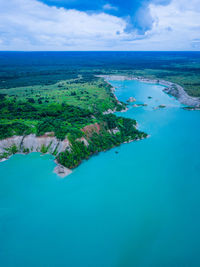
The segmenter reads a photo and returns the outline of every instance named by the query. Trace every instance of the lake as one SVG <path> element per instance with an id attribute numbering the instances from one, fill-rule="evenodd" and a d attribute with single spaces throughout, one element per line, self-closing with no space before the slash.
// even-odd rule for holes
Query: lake
<path id="1" fill-rule="evenodd" d="M 110 81 L 116 89 L 116 95 L 120 100 L 125 101 L 131 96 L 135 97 L 139 104 L 144 103 L 148 106 L 135 107 L 131 104 L 129 110 L 125 113 L 118 113 L 118 115 L 136 119 L 140 129 L 148 133 L 150 137 L 144 140 L 129 143 L 102 153 L 84 162 L 69 176 L 64 179 L 59 178 L 53 171 L 55 164 L 52 156 L 35 153 L 27 155 L 14 155 L 10 160 L 0 163 L 0 266 L 49 266 L 91 267 L 158 266 L 200 266 L 200 154 L 200 112 L 183 110 L 181 105 L 177 100 L 162 92 L 163 87 L 159 85 L 144 83 L 137 81 Z M 166 105 L 166 108 L 156 108 L 160 105 Z"/>

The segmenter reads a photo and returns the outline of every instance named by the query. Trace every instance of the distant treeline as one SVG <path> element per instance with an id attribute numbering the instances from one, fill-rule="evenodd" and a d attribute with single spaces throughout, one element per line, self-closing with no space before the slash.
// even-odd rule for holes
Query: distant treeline
<path id="1" fill-rule="evenodd" d="M 46 85 L 55 83 L 61 80 L 73 79 L 78 77 L 79 73 L 83 75 L 83 79 L 82 82 L 92 80 L 96 74 L 123 72 L 127 74 L 137 74 L 137 71 L 143 71 L 139 74 L 147 76 L 154 76 L 158 78 L 169 79 L 175 82 L 179 81 L 181 85 L 185 86 L 189 93 L 194 95 L 198 95 L 197 90 L 200 94 L 199 82 L 200 84 L 200 52 L 25 52 L 0 52 L 0 89 L 2 89 L 32 85 Z"/>

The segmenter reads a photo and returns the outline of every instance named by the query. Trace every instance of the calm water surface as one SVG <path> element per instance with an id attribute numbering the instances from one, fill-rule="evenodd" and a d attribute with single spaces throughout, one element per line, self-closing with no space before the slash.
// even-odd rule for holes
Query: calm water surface
<path id="1" fill-rule="evenodd" d="M 118 114 L 137 119 L 140 128 L 150 134 L 150 138 L 144 140 L 123 145 L 94 157 L 85 162 L 68 177 L 64 179 L 58 178 L 52 171 L 55 165 L 50 155 L 41 156 L 38 152 L 26 155 L 15 155 L 11 159 L 0 164 L 0 266 L 35 266 L 103 267 L 148 266 L 200 266 L 200 137 L 200 111 L 184 111 L 175 99 L 163 93 L 161 86 L 133 81 L 110 81 L 117 88 L 116 94 L 120 100 L 125 100 L 132 95 L 137 99 L 137 103 L 148 103 L 147 107 L 130 108 L 128 112 Z M 153 109 L 162 103 L 167 107 L 163 109 Z"/>

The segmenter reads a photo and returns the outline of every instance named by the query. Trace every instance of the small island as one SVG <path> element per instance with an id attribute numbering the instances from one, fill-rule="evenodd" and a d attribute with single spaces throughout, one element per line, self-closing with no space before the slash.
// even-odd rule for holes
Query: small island
<path id="1" fill-rule="evenodd" d="M 133 97 L 128 97 L 130 98 L 126 101 L 129 102 L 131 103 L 136 101 L 137 100 Z"/>
<path id="2" fill-rule="evenodd" d="M 161 108 L 165 108 L 167 106 L 162 104 L 157 107 Z"/>

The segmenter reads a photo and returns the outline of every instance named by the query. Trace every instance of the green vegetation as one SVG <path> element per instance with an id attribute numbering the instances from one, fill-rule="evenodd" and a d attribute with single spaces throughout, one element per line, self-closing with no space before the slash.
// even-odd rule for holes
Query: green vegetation
<path id="1" fill-rule="evenodd" d="M 116 100 L 111 90 L 111 86 L 96 75 L 128 75 L 139 76 L 152 79 L 162 79 L 179 84 L 191 95 L 200 97 L 200 53 L 174 52 L 127 52 L 89 52 L 81 53 L 77 52 L 67 53 L 15 53 L 11 54 L 1 52 L 0 57 L 0 140 L 15 135 L 27 135 L 32 133 L 38 136 L 46 134 L 55 136 L 60 140 L 67 138 L 70 142 L 70 151 L 66 150 L 58 155 L 58 147 L 52 153 L 60 163 L 69 168 L 74 168 L 83 160 L 88 158 L 93 154 L 106 150 L 125 142 L 146 137 L 146 134 L 137 130 L 135 121 L 110 114 L 103 116 L 103 112 L 109 109 L 119 111 L 125 108 L 126 104 Z M 11 147 L 0 157 L 8 156 L 17 152 L 18 147 Z M 49 148 L 43 145 L 40 152 L 47 153 Z M 21 151 L 28 154 L 29 150 L 22 147 Z M 93 129 L 93 125 L 98 125 L 97 130 Z M 164 108 L 163 104 L 158 108 Z"/>
<path id="2" fill-rule="evenodd" d="M 120 145 L 121 143 L 139 139 L 147 137 L 147 134 L 139 131 L 135 128 L 136 121 L 126 118 L 121 117 L 117 117 L 114 115 L 110 114 L 108 115 L 102 116 L 100 131 L 99 133 L 93 132 L 92 134 L 88 139 L 88 143 L 89 143 L 88 147 L 84 145 L 84 143 L 79 141 L 71 140 L 71 151 L 66 151 L 59 154 L 57 158 L 58 162 L 65 166 L 69 168 L 73 168 L 79 165 L 82 160 L 86 159 L 93 154 L 95 154 L 101 151 L 105 151 L 113 147 Z M 117 128 L 118 130 L 116 134 L 112 130 Z"/>
<path id="3" fill-rule="evenodd" d="M 79 78 L 71 80 L 63 80 L 58 82 L 54 84 L 46 85 L 35 85 L 23 87 L 16 87 L 8 89 L 1 89 L 0 91 L 3 95 L 7 95 L 6 94 L 16 100 L 24 102 L 25 101 L 30 104 L 34 105 L 34 107 L 47 106 L 51 104 L 60 104 L 64 103 L 68 105 L 71 105 L 92 111 L 92 112 L 96 111 L 101 112 L 105 111 L 109 109 L 113 109 L 116 107 L 119 111 L 126 106 L 121 102 L 120 106 L 111 92 L 111 86 L 102 79 L 95 78 L 89 81 L 80 76 Z"/>
<path id="4" fill-rule="evenodd" d="M 165 108 L 167 106 L 163 105 L 160 105 L 157 107 L 161 108 Z"/>
<path id="5" fill-rule="evenodd" d="M 67 92 L 66 88 L 69 88 L 69 95 L 72 93 L 68 104 L 72 105 L 71 99 L 75 102 L 80 101 L 73 94 L 73 86 L 77 92 L 75 82 L 78 88 L 91 87 L 91 91 L 95 87 L 96 81 L 95 75 L 104 74 L 113 74 L 134 75 L 148 78 L 163 79 L 179 84 L 185 88 L 189 95 L 200 97 L 200 52 L 60 52 L 54 53 L 50 52 L 40 53 L 32 52 L 26 53 L 4 52 L 0 52 L 0 92 L 11 95 L 17 92 L 17 96 L 23 98 L 29 97 L 31 101 L 41 102 L 50 101 L 52 97 L 56 97 L 51 102 L 59 101 L 57 98 L 59 91 L 67 99 Z M 83 93 L 83 95 L 76 95 L 82 97 L 82 105 L 85 98 L 85 104 L 89 103 L 87 98 L 87 94 Z M 57 90 L 56 94 L 49 92 L 51 88 Z M 45 99 L 38 99 L 43 96 Z M 101 92 L 97 88 L 98 94 Z M 37 95 L 35 90 L 38 90 Z M 105 94 L 103 99 L 105 101 Z M 94 104 L 93 100 L 91 103 Z"/>
<path id="6" fill-rule="evenodd" d="M 57 147 L 53 153 L 57 158 L 58 162 L 69 168 L 73 168 L 79 165 L 82 160 L 86 159 L 93 154 L 109 149 L 122 143 L 146 137 L 145 133 L 141 132 L 136 129 L 136 121 L 111 114 L 107 115 L 103 115 L 103 111 L 110 109 L 115 109 L 120 110 L 126 106 L 124 103 L 119 103 L 112 94 L 110 86 L 101 79 L 95 79 L 93 86 L 74 81 L 62 82 L 63 89 L 59 89 L 58 84 L 52 86 L 50 85 L 48 90 L 41 91 L 45 88 L 38 90 L 38 87 L 34 88 L 35 92 L 33 94 L 30 87 L 26 93 L 25 88 L 21 88 L 11 89 L 11 95 L 1 94 L 0 113 L 0 139 L 8 138 L 14 135 L 19 135 L 24 136 L 32 133 L 41 136 L 48 132 L 48 135 L 56 136 L 60 140 L 67 138 L 70 142 L 70 151 L 66 150 L 58 155 Z M 3 153 L 0 157 L 7 157 L 13 154 L 17 153 L 17 146 L 9 147 L 7 153 Z M 41 153 L 48 153 L 49 147 L 42 145 L 41 149 Z M 89 146 L 85 145 L 80 139 L 84 137 Z M 28 149 L 22 148 L 23 153 L 28 153 Z M 86 99 L 79 96 L 81 95 L 87 95 Z M 69 89 L 64 89 L 69 82 Z M 67 96 L 64 91 L 69 91 Z M 41 102 L 37 100 L 37 94 Z"/>
<path id="7" fill-rule="evenodd" d="M 23 153 L 27 154 L 28 153 L 30 152 L 28 148 L 23 148 Z"/>
<path id="8" fill-rule="evenodd" d="M 46 153 L 48 152 L 48 147 L 47 147 L 43 144 L 41 148 L 41 153 L 45 154 Z"/>
<path id="9" fill-rule="evenodd" d="M 15 146 L 17 145 L 13 145 L 7 149 L 8 154 L 13 155 L 11 154 L 16 154 L 18 151 L 17 147 Z"/>
<path id="10" fill-rule="evenodd" d="M 88 110 L 73 106 L 70 106 L 64 103 L 60 104 L 39 105 L 35 105 L 28 102 L 17 101 L 12 99 L 13 98 L 4 97 L 1 102 L 0 107 L 0 140 L 15 135 L 27 135 L 31 133 L 35 133 L 38 137 L 48 132 L 54 132 L 55 136 L 59 139 L 63 140 L 67 134 L 78 138 L 82 136 L 81 128 L 88 124 L 96 122 L 96 120 Z"/>
<path id="11" fill-rule="evenodd" d="M 5 152 L 1 154 L 0 155 L 0 159 L 5 158 L 7 158 L 12 155 L 17 153 L 18 151 L 17 147 L 15 144 L 11 146 L 7 148 L 6 147 L 6 152 Z"/>

